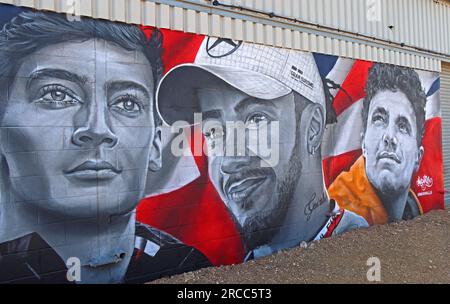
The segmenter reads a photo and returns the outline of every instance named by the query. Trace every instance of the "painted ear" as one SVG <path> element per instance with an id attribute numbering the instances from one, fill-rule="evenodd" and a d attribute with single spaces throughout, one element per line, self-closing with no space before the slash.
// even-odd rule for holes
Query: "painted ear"
<path id="1" fill-rule="evenodd" d="M 157 126 L 155 134 L 154 139 L 152 143 L 152 146 L 150 150 L 149 164 L 148 167 L 149 170 L 154 172 L 160 170 L 162 166 L 162 145 L 161 134 L 162 132 L 161 127 Z"/>
<path id="2" fill-rule="evenodd" d="M 362 132 L 360 133 L 361 143 L 362 154 L 366 159 L 367 154 L 366 156 L 367 152 L 366 147 L 365 148 L 364 132 Z"/>
<path id="3" fill-rule="evenodd" d="M 320 150 L 323 135 L 325 128 L 325 121 L 324 112 L 321 106 L 317 104 L 313 104 L 308 106 L 309 110 L 304 112 L 309 115 L 307 127 L 307 144 L 308 152 L 313 155 Z"/>
<path id="4" fill-rule="evenodd" d="M 421 146 L 420 145 L 417 158 L 415 166 L 415 171 L 417 171 L 418 170 L 422 159 L 424 154 L 424 148 L 425 147 Z"/>

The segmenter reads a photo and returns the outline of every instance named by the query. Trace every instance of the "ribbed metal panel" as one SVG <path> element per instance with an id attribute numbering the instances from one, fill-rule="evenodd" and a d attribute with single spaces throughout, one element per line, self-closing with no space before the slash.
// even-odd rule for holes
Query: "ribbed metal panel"
<path id="1" fill-rule="evenodd" d="M 419 47 L 447 54 L 450 54 L 450 44 L 448 40 L 449 35 L 443 36 L 443 28 L 450 29 L 449 15 L 450 11 L 450 5 L 444 1 L 428 0 L 220 0 L 220 3 L 254 9 L 269 13 L 273 12 L 278 15 L 294 18 L 314 24 L 318 24 L 362 34 Z M 199 2 L 204 3 L 209 1 L 203 0 L 189 0 L 193 2 Z M 392 25 L 393 29 L 388 28 Z"/>
<path id="2" fill-rule="evenodd" d="M 385 44 L 348 38 L 335 33 L 318 32 L 309 28 L 302 29 L 297 25 L 273 21 L 271 24 L 262 22 L 253 14 L 243 14 L 238 12 L 222 11 L 218 8 L 211 8 L 210 1 L 200 0 L 182 1 L 160 0 L 79 0 L 78 12 L 80 15 L 130 23 L 148 25 L 195 33 L 229 38 L 264 44 L 366 60 L 390 63 L 431 71 L 440 71 L 440 59 L 430 54 L 395 48 Z M 366 20 L 367 8 L 362 0 L 221 0 L 225 3 L 237 4 L 296 18 L 310 22 L 366 34 L 375 33 L 380 37 L 387 40 L 410 39 L 420 46 L 422 40 L 433 46 L 437 45 L 432 38 L 442 32 L 443 46 L 448 54 L 449 44 L 448 30 L 450 11 L 447 6 L 428 0 L 406 0 L 400 3 L 399 0 L 380 0 L 383 6 L 390 8 L 382 10 L 383 22 L 370 22 Z M 39 9 L 66 12 L 70 9 L 71 0 L 0 0 L 0 2 Z M 438 7 L 445 25 L 436 29 L 429 14 Z M 393 24 L 398 30 L 406 28 L 401 35 L 384 27 L 384 23 Z M 413 20 L 402 10 L 413 12 Z M 397 15 L 397 11 L 402 11 L 403 16 Z M 204 6 L 197 6 L 200 2 Z"/>
<path id="3" fill-rule="evenodd" d="M 442 143 L 443 147 L 444 167 L 444 187 L 446 190 L 450 190 L 450 64 L 447 63 L 442 65 L 441 79 L 440 84 L 441 84 L 440 97 L 441 102 L 442 122 Z M 450 194 L 447 194 L 445 198 L 446 204 L 450 204 Z"/>

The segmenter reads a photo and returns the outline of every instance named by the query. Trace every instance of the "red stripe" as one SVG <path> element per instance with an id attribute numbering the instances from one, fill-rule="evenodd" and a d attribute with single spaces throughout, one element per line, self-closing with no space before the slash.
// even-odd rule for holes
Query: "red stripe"
<path id="1" fill-rule="evenodd" d="M 348 96 L 340 89 L 333 101 L 333 106 L 335 110 L 337 115 L 339 115 L 354 103 L 361 99 L 365 96 L 365 86 L 368 76 L 368 72 L 373 64 L 372 62 L 357 60 L 353 65 L 348 75 L 342 85 L 342 88 L 351 96 L 351 101 Z"/>

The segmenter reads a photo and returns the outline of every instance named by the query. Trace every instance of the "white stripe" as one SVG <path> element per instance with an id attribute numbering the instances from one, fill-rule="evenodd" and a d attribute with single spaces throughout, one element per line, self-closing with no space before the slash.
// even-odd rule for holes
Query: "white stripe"
<path id="1" fill-rule="evenodd" d="M 355 60 L 346 58 L 339 58 L 336 62 L 336 63 L 330 72 L 328 73 L 327 78 L 331 80 L 340 85 L 342 85 L 349 73 L 354 64 Z M 337 89 L 333 89 L 335 90 L 331 90 L 331 95 L 336 96 L 339 90 Z"/>
<path id="2" fill-rule="evenodd" d="M 361 116 L 362 106 L 362 100 L 359 100 L 346 109 L 345 111 L 338 116 L 338 122 L 332 125 L 328 125 L 325 131 L 322 148 L 322 156 L 324 159 L 332 156 L 336 156 L 351 151 L 356 150 L 361 148 L 361 144 L 362 120 Z"/>
<path id="3" fill-rule="evenodd" d="M 440 90 L 439 90 L 434 93 L 434 94 L 427 98 L 426 109 L 426 120 L 428 120 L 437 117 L 441 117 L 440 102 Z"/>
<path id="4" fill-rule="evenodd" d="M 439 73 L 432 72 L 419 70 L 415 70 L 418 74 L 424 90 L 426 94 L 427 94 L 433 84 L 439 77 Z"/>

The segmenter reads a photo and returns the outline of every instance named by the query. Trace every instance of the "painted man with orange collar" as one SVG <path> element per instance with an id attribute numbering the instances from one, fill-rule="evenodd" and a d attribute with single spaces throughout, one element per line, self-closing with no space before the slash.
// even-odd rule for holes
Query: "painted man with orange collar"
<path id="1" fill-rule="evenodd" d="M 355 162 L 348 172 L 341 173 L 332 184 L 328 190 L 330 197 L 336 200 L 341 207 L 352 211 L 364 217 L 370 225 L 381 224 L 398 220 L 409 219 L 423 213 L 417 198 L 410 188 L 412 177 L 419 167 L 424 151 L 421 145 L 424 129 L 426 96 L 417 73 L 413 69 L 384 64 L 376 64 L 370 69 L 366 89 L 366 97 L 363 103 L 362 117 L 363 121 L 362 146 L 363 155 Z"/>

